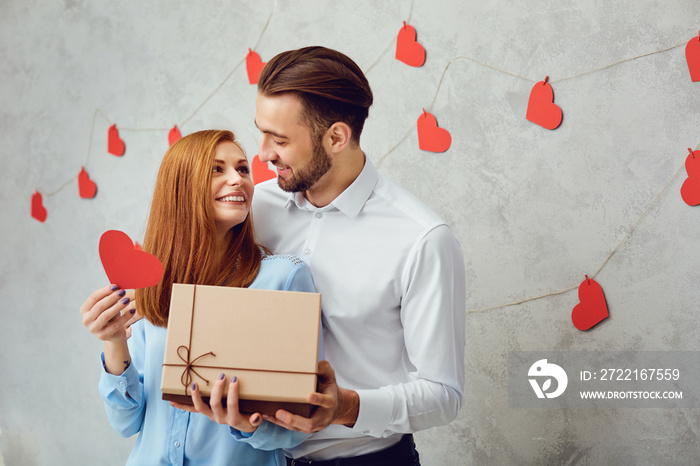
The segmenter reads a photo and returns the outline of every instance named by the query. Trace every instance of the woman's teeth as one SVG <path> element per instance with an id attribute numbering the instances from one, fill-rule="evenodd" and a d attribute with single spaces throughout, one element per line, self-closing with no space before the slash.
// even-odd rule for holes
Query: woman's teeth
<path id="1" fill-rule="evenodd" d="M 226 202 L 244 202 L 245 198 L 242 196 L 226 196 L 221 198 L 220 197 L 219 201 Z"/>

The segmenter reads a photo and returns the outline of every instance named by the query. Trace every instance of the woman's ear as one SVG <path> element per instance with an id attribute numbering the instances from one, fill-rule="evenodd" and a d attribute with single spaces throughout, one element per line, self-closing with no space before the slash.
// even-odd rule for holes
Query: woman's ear
<path id="1" fill-rule="evenodd" d="M 337 153 L 342 151 L 351 143 L 352 130 L 345 122 L 336 122 L 326 131 L 326 140 L 328 145 L 328 150 L 333 153 Z"/>

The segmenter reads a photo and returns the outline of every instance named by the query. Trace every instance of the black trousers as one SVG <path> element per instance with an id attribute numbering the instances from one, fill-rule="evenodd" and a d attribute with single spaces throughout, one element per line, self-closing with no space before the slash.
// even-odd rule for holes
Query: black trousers
<path id="1" fill-rule="evenodd" d="M 419 455 L 415 447 L 415 443 L 411 434 L 405 434 L 398 443 L 386 449 L 377 452 L 351 457 L 328 460 L 317 461 L 287 458 L 287 465 L 290 466 L 394 466 L 420 466 Z"/>

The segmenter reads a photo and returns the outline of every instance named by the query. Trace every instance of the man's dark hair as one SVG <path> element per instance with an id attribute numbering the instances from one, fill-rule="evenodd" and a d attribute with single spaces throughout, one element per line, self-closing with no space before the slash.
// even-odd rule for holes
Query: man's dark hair
<path id="1" fill-rule="evenodd" d="M 258 79 L 258 92 L 262 95 L 270 97 L 285 93 L 295 93 L 300 99 L 303 106 L 302 118 L 315 136 L 319 137 L 336 122 L 344 122 L 352 129 L 351 141 L 358 146 L 363 127 L 373 101 L 373 97 L 368 81 L 357 64 L 344 54 L 327 48 L 315 46 L 280 53 L 266 64 Z"/>

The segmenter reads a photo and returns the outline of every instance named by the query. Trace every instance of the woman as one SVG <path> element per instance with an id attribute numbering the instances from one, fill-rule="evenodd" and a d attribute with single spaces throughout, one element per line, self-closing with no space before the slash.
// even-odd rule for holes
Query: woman
<path id="1" fill-rule="evenodd" d="M 255 242 L 250 210 L 253 188 L 248 161 L 232 133 L 227 131 L 207 130 L 188 135 L 172 145 L 163 158 L 157 179 L 143 249 L 159 258 L 164 268 L 163 278 L 157 286 L 135 291 L 139 312 L 144 318 L 131 326 L 128 340 L 126 326 L 134 312 L 124 291 L 113 285 L 95 291 L 80 308 L 84 325 L 104 343 L 103 369 L 99 387 L 110 422 L 115 430 L 123 436 L 139 435 L 127 464 L 190 464 L 265 465 L 286 464 L 281 450 L 269 451 L 256 450 L 233 437 L 228 424 L 244 434 L 254 432 L 263 421 L 258 413 L 245 417 L 229 405 L 225 419 L 217 419 L 210 411 L 208 417 L 178 409 L 161 398 L 160 383 L 172 283 L 216 285 L 299 291 L 315 291 L 309 269 L 294 256 L 271 256 Z M 272 425 L 266 425 L 263 431 L 272 436 L 280 448 L 293 447 L 307 436 Z M 238 382 L 234 377 L 229 383 L 229 396 L 238 396 Z M 221 377 L 215 386 L 219 394 L 223 388 Z M 199 388 L 195 387 L 196 402 L 201 405 Z"/>

